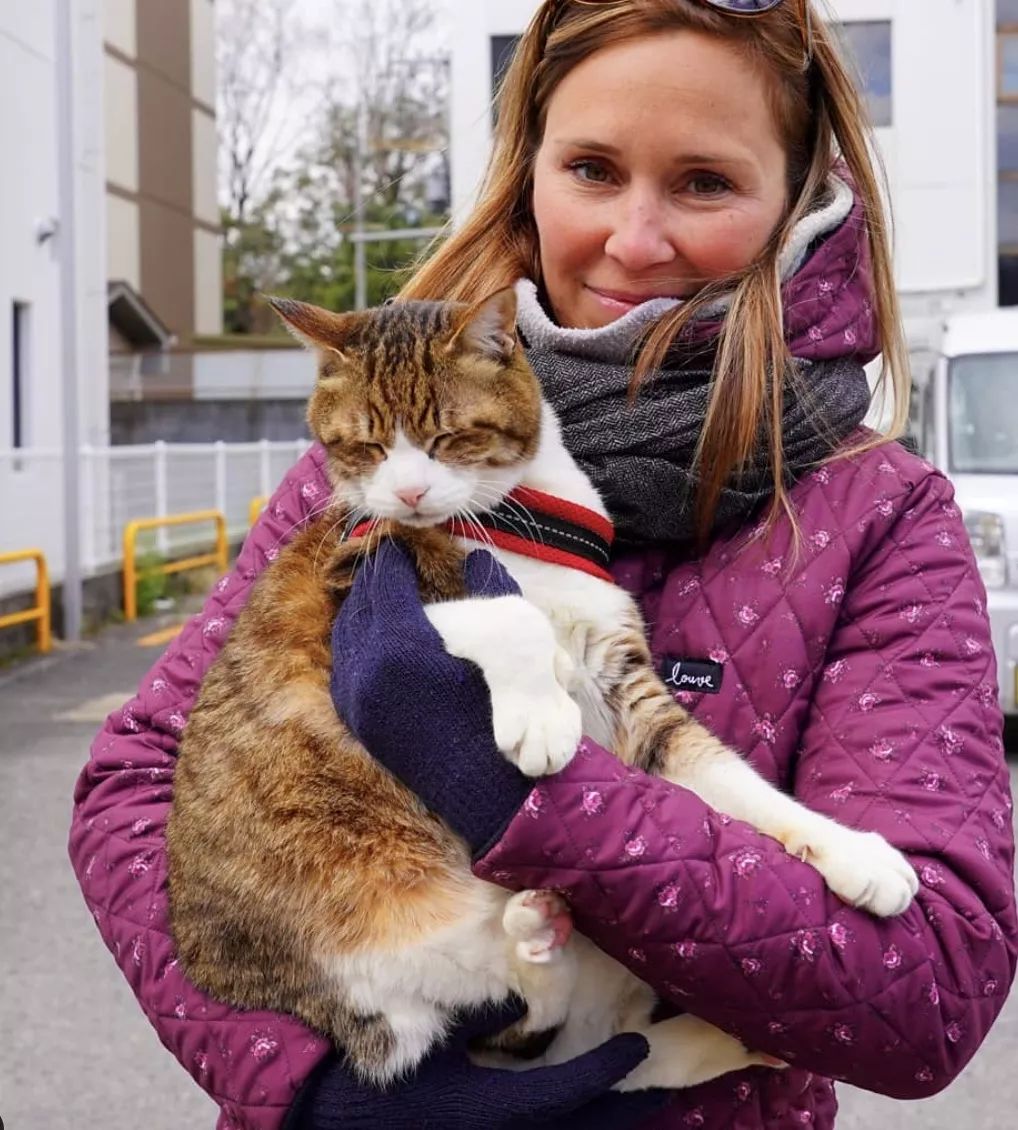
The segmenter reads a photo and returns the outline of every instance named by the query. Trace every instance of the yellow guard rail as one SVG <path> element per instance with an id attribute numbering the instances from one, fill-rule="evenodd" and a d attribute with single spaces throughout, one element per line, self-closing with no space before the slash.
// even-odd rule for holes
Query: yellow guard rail
<path id="1" fill-rule="evenodd" d="M 49 572 L 43 551 L 36 549 L 0 554 L 0 565 L 34 561 L 36 565 L 36 604 L 31 609 L 16 613 L 0 616 L 0 628 L 18 625 L 22 623 L 37 622 L 37 641 L 40 652 L 47 653 L 52 649 Z"/>
<path id="2" fill-rule="evenodd" d="M 144 575 L 170 574 L 212 565 L 216 565 L 220 572 L 225 573 L 228 567 L 228 545 L 225 515 L 215 509 L 165 517 L 136 520 L 129 523 L 124 530 L 123 543 L 124 571 L 124 618 L 129 622 L 137 620 L 137 582 L 139 578 L 135 557 L 136 541 L 138 533 L 145 530 L 205 522 L 214 522 L 216 527 L 216 548 L 213 553 L 172 562 L 144 571 Z"/>
<path id="3" fill-rule="evenodd" d="M 263 509 L 269 500 L 268 496 L 257 496 L 251 500 L 249 506 L 248 519 L 249 527 L 254 525 Z"/>

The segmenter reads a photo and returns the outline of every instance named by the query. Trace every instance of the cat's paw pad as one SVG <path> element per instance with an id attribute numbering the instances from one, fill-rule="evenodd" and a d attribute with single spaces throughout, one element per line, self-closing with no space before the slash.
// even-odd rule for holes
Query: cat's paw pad
<path id="1" fill-rule="evenodd" d="M 831 890 L 846 902 L 879 917 L 888 917 L 901 914 L 908 908 L 918 889 L 918 879 L 914 869 L 903 854 L 893 847 L 878 833 L 839 828 L 834 832 L 813 838 L 797 852 L 821 873 Z"/>
<path id="2" fill-rule="evenodd" d="M 514 895 L 507 904 L 503 916 L 503 926 L 508 936 L 516 940 L 516 953 L 521 960 L 533 964 L 545 964 L 556 958 L 571 936 L 573 925 L 568 905 L 562 897 L 550 890 L 528 890 Z"/>
<path id="3" fill-rule="evenodd" d="M 538 698 L 532 695 L 505 692 L 493 696 L 493 721 L 495 741 L 501 752 L 527 776 L 538 777 L 557 772 L 572 760 L 582 735 L 582 726 L 579 708 L 560 687 Z"/>

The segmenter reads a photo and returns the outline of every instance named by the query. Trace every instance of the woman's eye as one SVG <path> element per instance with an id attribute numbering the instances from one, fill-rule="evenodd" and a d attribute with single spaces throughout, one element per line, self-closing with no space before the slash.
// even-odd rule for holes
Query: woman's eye
<path id="1" fill-rule="evenodd" d="M 730 189 L 728 182 L 718 175 L 706 173 L 700 173 L 693 176 L 687 183 L 691 191 L 698 196 L 720 196 Z"/>
<path id="2" fill-rule="evenodd" d="M 579 160 L 570 164 L 569 169 L 582 181 L 597 184 L 607 183 L 610 178 L 609 170 L 599 162 L 591 160 Z"/>

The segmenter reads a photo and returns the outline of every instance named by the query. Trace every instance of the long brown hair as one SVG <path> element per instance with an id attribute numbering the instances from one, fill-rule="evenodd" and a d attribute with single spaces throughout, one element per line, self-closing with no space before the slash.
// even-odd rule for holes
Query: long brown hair
<path id="1" fill-rule="evenodd" d="M 787 212 L 759 257 L 736 275 L 712 282 L 675 312 L 662 318 L 646 337 L 635 366 L 634 386 L 658 365 L 689 322 L 725 292 L 730 303 L 719 335 L 711 398 L 697 453 L 697 529 L 707 535 L 723 487 L 751 458 L 766 436 L 775 487 L 770 521 L 784 511 L 795 522 L 785 483 L 782 441 L 782 407 L 785 394 L 808 395 L 808 388 L 795 388 L 796 371 L 785 340 L 778 256 L 794 226 L 823 199 L 836 162 L 846 166 L 861 206 L 872 259 L 873 303 L 883 363 L 877 390 L 892 403 L 889 437 L 901 435 L 907 422 L 910 376 L 891 259 L 891 242 L 880 190 L 883 174 L 873 162 L 869 119 L 851 72 L 814 0 L 787 0 L 771 12 L 752 18 L 737 18 L 691 0 L 546 0 L 525 32 L 500 87 L 494 147 L 480 196 L 468 218 L 421 265 L 403 291 L 403 297 L 470 300 L 527 276 L 540 285 L 542 274 L 531 204 L 533 160 L 542 140 L 549 99 L 568 72 L 586 57 L 607 46 L 662 32 L 694 31 L 732 43 L 769 79 L 773 114 L 788 156 Z M 875 435 L 838 454 L 855 454 L 884 441 Z"/>

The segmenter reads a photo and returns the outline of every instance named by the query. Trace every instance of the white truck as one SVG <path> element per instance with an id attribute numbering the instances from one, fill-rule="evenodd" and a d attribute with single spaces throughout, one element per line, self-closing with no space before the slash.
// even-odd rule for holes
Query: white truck
<path id="1" fill-rule="evenodd" d="M 987 592 L 989 614 L 997 660 L 1002 705 L 1012 724 L 1018 721 L 1018 307 L 950 315 L 942 324 L 938 348 L 924 356 L 913 354 L 912 435 L 924 455 L 952 479 Z"/>

